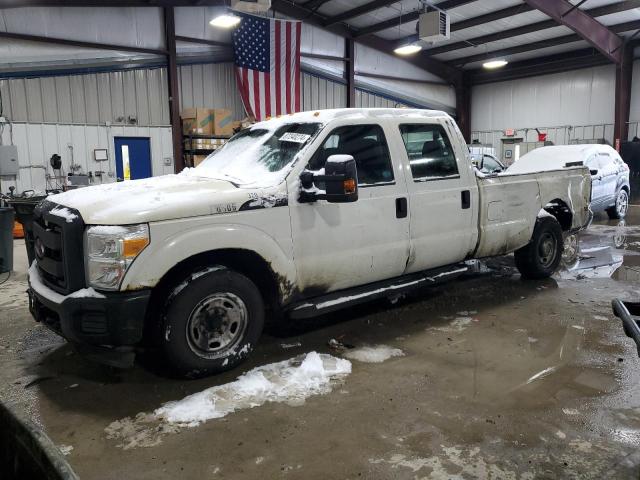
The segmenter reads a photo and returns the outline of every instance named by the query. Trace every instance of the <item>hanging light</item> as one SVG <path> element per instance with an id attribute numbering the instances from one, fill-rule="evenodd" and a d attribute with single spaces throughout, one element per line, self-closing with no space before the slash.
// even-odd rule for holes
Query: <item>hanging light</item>
<path id="1" fill-rule="evenodd" d="M 240 17 L 230 13 L 226 13 L 218 16 L 214 18 L 209 22 L 211 26 L 228 29 L 232 28 L 236 26 L 240 23 L 241 19 Z"/>
<path id="2" fill-rule="evenodd" d="M 414 54 L 422 50 L 422 46 L 417 44 L 408 44 L 396 48 L 395 47 L 394 52 L 399 55 L 409 55 Z"/>
<path id="3" fill-rule="evenodd" d="M 417 43 L 407 43 L 409 44 L 402 45 L 395 48 L 394 51 L 396 54 L 404 56 L 414 54 L 422 50 L 422 46 Z M 401 28 L 402 22 L 402 18 L 403 6 L 400 2 L 400 14 L 398 28 L 398 33 L 401 37 L 402 33 Z"/>
<path id="4" fill-rule="evenodd" d="M 500 68 L 508 64 L 508 61 L 504 59 L 493 59 L 483 63 L 483 68 L 488 69 L 495 69 Z"/>

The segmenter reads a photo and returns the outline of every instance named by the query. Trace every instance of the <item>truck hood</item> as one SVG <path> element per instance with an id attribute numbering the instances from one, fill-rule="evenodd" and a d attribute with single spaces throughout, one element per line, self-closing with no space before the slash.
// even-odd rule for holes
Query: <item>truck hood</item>
<path id="1" fill-rule="evenodd" d="M 82 188 L 51 196 L 47 199 L 57 204 L 77 210 L 86 224 L 120 225 L 159 221 L 179 218 L 230 213 L 238 211 L 286 204 L 286 193 L 279 194 L 273 193 L 277 188 L 267 190 L 244 189 L 235 187 L 232 183 L 222 180 L 178 174 L 94 186 Z"/>

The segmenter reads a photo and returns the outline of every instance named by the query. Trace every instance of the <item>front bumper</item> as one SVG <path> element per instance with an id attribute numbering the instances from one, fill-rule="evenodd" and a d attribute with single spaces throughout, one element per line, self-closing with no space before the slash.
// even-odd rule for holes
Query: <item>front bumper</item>
<path id="1" fill-rule="evenodd" d="M 40 322 L 73 343 L 89 346 L 112 347 L 132 346 L 138 344 L 142 339 L 144 327 L 144 321 L 151 290 L 142 290 L 131 292 L 124 292 L 104 293 L 104 298 L 85 297 L 77 298 L 68 296 L 63 298 L 60 302 L 55 301 L 38 291 L 30 284 L 28 291 L 30 312 L 36 321 Z"/>

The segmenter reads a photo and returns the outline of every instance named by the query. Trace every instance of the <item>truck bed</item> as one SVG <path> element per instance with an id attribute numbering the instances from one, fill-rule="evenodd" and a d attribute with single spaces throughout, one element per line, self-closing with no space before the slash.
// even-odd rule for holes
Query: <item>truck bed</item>
<path id="1" fill-rule="evenodd" d="M 589 206 L 591 195 L 591 177 L 587 167 L 582 166 L 550 171 L 522 174 L 504 174 L 493 176 L 478 176 L 479 199 L 479 238 L 474 256 L 478 258 L 506 254 L 525 246 L 530 240 L 536 223 L 531 221 L 548 210 L 558 217 L 564 231 L 576 231 L 586 227 L 592 218 Z"/>

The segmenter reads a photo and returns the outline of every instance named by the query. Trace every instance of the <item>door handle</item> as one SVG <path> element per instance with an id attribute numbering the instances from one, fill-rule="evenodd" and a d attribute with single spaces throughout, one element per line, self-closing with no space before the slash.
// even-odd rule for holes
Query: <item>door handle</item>
<path id="1" fill-rule="evenodd" d="M 463 190 L 461 193 L 461 201 L 462 209 L 469 209 L 471 205 L 471 198 L 470 191 L 468 190 Z"/>
<path id="2" fill-rule="evenodd" d="M 396 216 L 399 220 L 401 218 L 406 218 L 408 214 L 408 206 L 407 199 L 403 197 L 396 199 Z"/>

